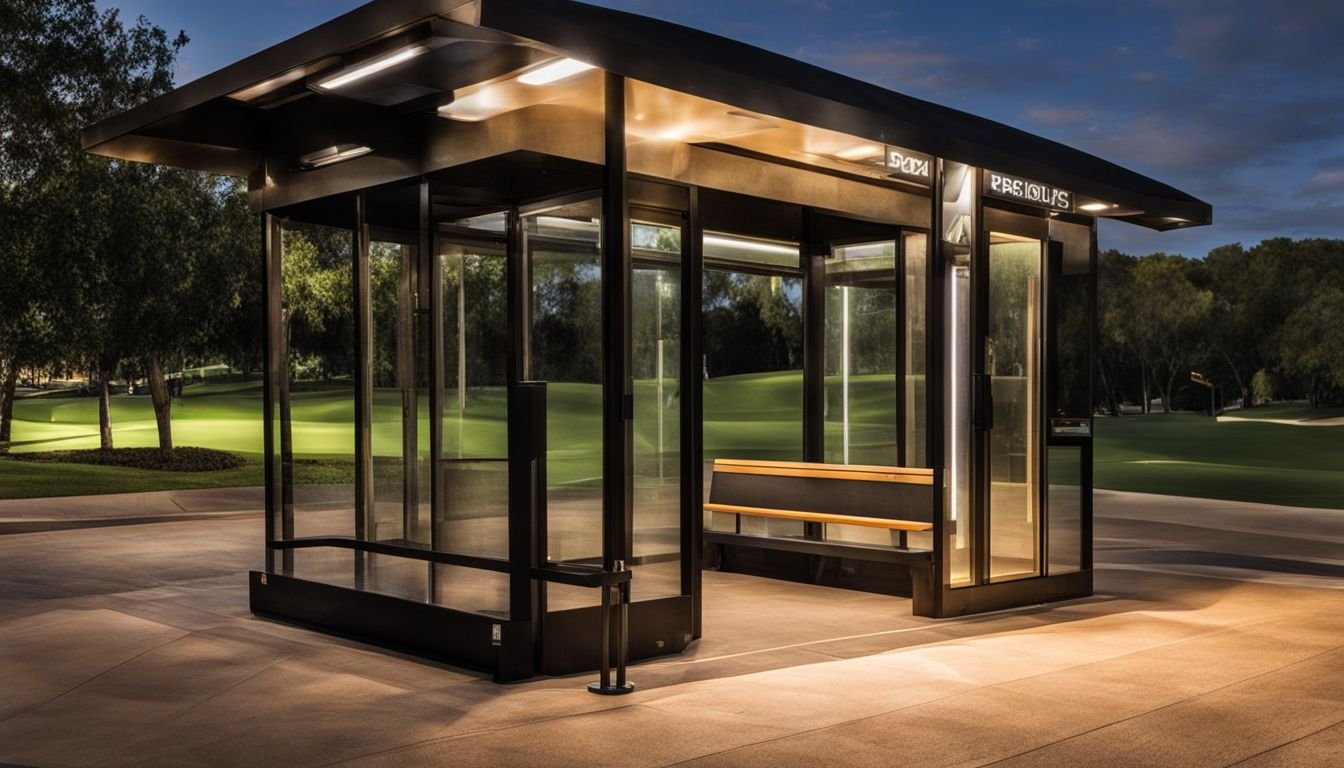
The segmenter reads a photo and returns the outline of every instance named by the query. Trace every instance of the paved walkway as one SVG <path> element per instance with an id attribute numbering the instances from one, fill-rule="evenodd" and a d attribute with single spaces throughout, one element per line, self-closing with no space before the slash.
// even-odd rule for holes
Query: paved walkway
<path id="1" fill-rule="evenodd" d="M 706 575 L 706 637 L 685 655 L 634 667 L 637 693 L 615 700 L 588 695 L 579 676 L 498 687 L 476 675 L 249 616 L 243 572 L 260 561 L 261 520 L 242 491 L 213 497 L 142 494 L 133 499 L 51 500 L 30 508 L 0 502 L 0 521 L 53 523 L 89 515 L 122 521 L 131 508 L 174 520 L 0 535 L 0 763 L 40 766 L 85 765 L 705 765 L 1317 766 L 1342 764 L 1344 732 L 1344 513 L 1103 492 L 1097 494 L 1097 598 L 941 622 L 913 618 L 907 601 L 714 573 Z"/>

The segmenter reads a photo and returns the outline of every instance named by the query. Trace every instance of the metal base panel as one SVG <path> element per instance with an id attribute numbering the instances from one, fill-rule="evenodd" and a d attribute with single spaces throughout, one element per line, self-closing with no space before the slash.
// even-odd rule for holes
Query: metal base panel
<path id="1" fill-rule="evenodd" d="M 510 621 L 379 594 L 255 571 L 249 576 L 250 608 L 254 614 L 308 626 L 333 633 L 491 673 L 496 682 L 512 682 L 536 675 L 531 622 Z M 588 669 L 595 669 L 598 653 L 594 652 Z"/>

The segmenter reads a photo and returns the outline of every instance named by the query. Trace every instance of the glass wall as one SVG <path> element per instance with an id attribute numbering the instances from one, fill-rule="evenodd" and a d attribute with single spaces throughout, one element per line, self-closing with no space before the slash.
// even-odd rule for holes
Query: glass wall
<path id="1" fill-rule="evenodd" d="M 356 536 L 355 459 L 355 385 L 356 361 L 355 294 L 355 244 L 352 230 L 285 222 L 281 229 L 280 296 L 280 365 L 276 398 L 277 452 L 280 457 L 280 487 L 281 525 L 277 534 L 284 538 Z M 347 551 L 299 550 L 286 555 L 296 577 L 347 585 L 355 585 L 357 557 Z"/>
<path id="2" fill-rule="evenodd" d="M 1047 367 L 1048 451 L 1046 500 L 1048 560 L 1049 574 L 1077 571 L 1083 565 L 1083 521 L 1090 508 L 1091 489 L 1087 471 L 1092 461 L 1092 362 L 1093 312 L 1091 246 L 1091 227 L 1052 219 L 1050 226 L 1052 246 L 1048 261 L 1047 288 Z"/>
<path id="3" fill-rule="evenodd" d="M 292 537 L 355 535 L 355 460 L 354 417 L 356 338 L 354 287 L 355 263 L 352 230 L 288 223 L 283 226 L 280 277 L 282 367 L 276 404 L 280 435 L 277 448 L 281 458 L 281 504 L 292 523 L 287 534 Z"/>
<path id="4" fill-rule="evenodd" d="M 1038 240 L 991 232 L 988 263 L 988 305 L 986 315 L 985 366 L 992 388 L 992 429 L 987 430 L 989 447 L 989 504 L 988 508 L 990 575 L 991 582 L 1039 574 L 1040 518 L 1041 401 L 1042 301 L 1041 279 L 1042 243 Z"/>
<path id="5" fill-rule="evenodd" d="M 590 200 L 529 212 L 523 219 L 526 258 L 531 284 L 530 346 L 527 378 L 547 381 L 548 443 L 548 549 L 550 561 L 597 563 L 602 555 L 602 444 L 601 266 L 599 257 L 600 201 Z M 590 605 L 592 596 L 579 593 L 574 598 Z M 551 586 L 551 595 L 563 591 Z"/>
<path id="6" fill-rule="evenodd" d="M 901 351 L 905 376 L 903 391 L 905 416 L 904 421 L 904 467 L 931 467 L 928 452 L 928 411 L 926 387 L 927 375 L 928 301 L 928 235 L 921 233 L 904 233 L 903 238 L 903 273 L 904 306 Z"/>
<path id="7" fill-rule="evenodd" d="M 632 226 L 632 364 L 634 383 L 634 555 L 637 572 L 631 586 L 634 599 L 646 599 L 680 594 L 681 514 L 680 428 L 681 410 L 681 285 L 682 227 L 635 220 Z"/>
<path id="8" fill-rule="evenodd" d="M 799 461 L 803 459 L 803 285 L 798 244 L 769 241 L 709 232 L 704 235 L 703 320 L 703 436 L 706 483 L 711 480 L 710 466 L 716 457 Z M 743 518 L 744 531 L 777 534 L 801 534 L 802 523 Z M 706 525 L 733 528 L 735 515 L 715 515 Z"/>
<path id="9" fill-rule="evenodd" d="M 829 463 L 894 466 L 900 464 L 897 365 L 899 331 L 896 240 L 835 247 L 826 263 L 825 316 L 825 461 Z"/>
<path id="10" fill-rule="evenodd" d="M 439 238 L 443 336 L 443 420 L 441 457 L 441 499 L 437 536 L 438 548 L 454 552 L 504 558 L 508 555 L 507 517 L 508 507 L 507 332 L 506 255 L 502 244 L 490 240 Z"/>

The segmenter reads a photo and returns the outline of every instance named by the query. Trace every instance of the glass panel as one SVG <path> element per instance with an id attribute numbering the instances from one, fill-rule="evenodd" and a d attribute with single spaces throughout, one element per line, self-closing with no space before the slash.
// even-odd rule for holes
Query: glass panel
<path id="1" fill-rule="evenodd" d="M 373 329 L 370 346 L 373 386 L 371 421 L 373 508 L 368 515 L 368 539 L 379 541 L 408 541 L 409 522 L 416 504 L 417 473 L 416 424 L 417 409 L 414 368 L 414 248 L 394 243 L 372 242 L 369 249 L 370 295 Z"/>
<path id="2" fill-rule="evenodd" d="M 529 379 L 547 381 L 548 552 L 550 560 L 600 562 L 602 551 L 602 441 L 601 266 L 599 257 L 600 201 L 592 200 L 532 213 L 524 218 L 525 246 L 531 277 L 531 342 Z M 552 597 L 564 590 L 550 589 Z M 582 597 L 591 605 L 590 593 Z"/>
<path id="3" fill-rule="evenodd" d="M 825 462 L 848 464 L 896 465 L 900 464 L 896 380 L 899 320 L 897 316 L 896 242 L 892 241 L 837 247 L 826 263 L 826 339 Z"/>
<path id="4" fill-rule="evenodd" d="M 926 378 L 927 355 L 927 236 L 919 233 L 904 234 L 904 275 L 905 307 L 902 346 L 905 375 L 903 394 L 905 401 L 905 453 L 903 465 L 911 467 L 929 467 L 928 451 Z"/>
<path id="5" fill-rule="evenodd" d="M 988 433 L 990 489 L 988 516 L 991 581 L 1031 576 L 1039 572 L 1039 474 L 1040 440 L 1041 262 L 1041 241 L 991 233 L 988 269 L 989 300 L 986 319 L 985 370 L 992 377 L 993 427 Z"/>
<path id="6" fill-rule="evenodd" d="M 825 313 L 825 461 L 829 463 L 887 465 L 899 465 L 898 387 L 896 379 L 898 318 L 897 314 L 896 241 L 835 247 L 826 263 Z M 825 534 L 828 539 L 887 545 L 898 540 L 885 530 L 854 526 L 826 525 Z"/>
<path id="7" fill-rule="evenodd" d="M 283 231 L 283 253 L 281 261 L 281 342 L 285 346 L 277 407 L 280 423 L 280 453 L 282 457 L 282 505 L 293 510 L 293 537 L 355 535 L 354 403 L 356 346 L 353 236 L 349 230 L 289 223 Z"/>
<path id="8" fill-rule="evenodd" d="M 1081 563 L 1081 551 L 1082 501 L 1083 497 L 1082 476 L 1083 448 L 1075 446 L 1051 446 L 1048 450 L 1048 493 L 1047 504 L 1049 524 L 1048 529 L 1049 573 L 1053 574 L 1070 572 L 1079 570 Z"/>
<path id="9" fill-rule="evenodd" d="M 680 573 L 680 433 L 681 297 L 680 264 L 682 245 L 682 228 L 635 222 L 632 227 L 633 261 L 632 286 L 632 360 L 635 402 L 634 481 L 634 554 L 638 571 L 631 585 L 635 600 L 681 594 Z"/>
<path id="10" fill-rule="evenodd" d="M 440 471 L 443 500 L 438 526 L 437 547 L 448 551 L 507 558 L 508 451 L 507 444 L 507 334 L 506 255 L 501 246 L 446 242 L 439 245 L 443 326 L 444 406 Z"/>
<path id="11" fill-rule="evenodd" d="M 1051 345 L 1047 362 L 1050 367 L 1052 398 L 1050 405 L 1051 429 L 1054 435 L 1091 436 L 1092 399 L 1091 388 L 1091 344 L 1092 332 L 1090 256 L 1091 229 L 1080 225 L 1051 221 L 1051 238 L 1061 240 L 1062 248 L 1050 265 L 1051 297 L 1053 304 L 1050 309 Z"/>
<path id="12" fill-rule="evenodd" d="M 803 455 L 803 373 L 802 278 L 796 275 L 763 275 L 708 269 L 704 271 L 703 305 L 704 370 L 703 421 L 706 497 L 712 474 L 710 466 L 717 457 L 801 460 Z M 743 518 L 743 531 L 776 534 L 802 534 L 802 523 Z M 713 515 L 706 526 L 733 529 L 734 515 Z"/>

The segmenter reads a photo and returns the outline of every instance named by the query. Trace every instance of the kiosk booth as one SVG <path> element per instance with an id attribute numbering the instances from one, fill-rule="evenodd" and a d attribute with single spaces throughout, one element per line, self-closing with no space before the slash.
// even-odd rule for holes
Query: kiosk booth
<path id="1" fill-rule="evenodd" d="M 85 148 L 97 154 L 245 177 L 264 226 L 266 565 L 250 577 L 252 610 L 489 670 L 498 681 L 603 668 L 602 691 L 624 690 L 624 661 L 680 652 L 702 633 L 702 571 L 707 567 L 911 596 L 910 611 L 938 618 L 1092 594 L 1092 352 L 1096 313 L 1096 219 L 1105 216 L 1160 230 L 1210 223 L 1211 206 L 1156 181 L 1042 138 L 699 31 L 565 0 L 379 0 L 85 130 Z"/>

